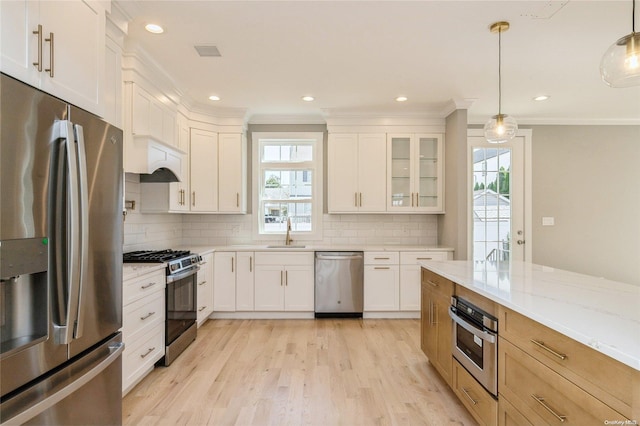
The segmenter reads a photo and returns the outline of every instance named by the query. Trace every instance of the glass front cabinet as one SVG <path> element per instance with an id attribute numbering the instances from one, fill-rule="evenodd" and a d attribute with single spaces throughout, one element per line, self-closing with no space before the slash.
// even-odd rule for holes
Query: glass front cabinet
<path id="1" fill-rule="evenodd" d="M 388 183 L 387 192 L 387 211 L 404 212 L 425 212 L 440 213 L 444 211 L 443 194 L 443 134 L 387 134 Z"/>

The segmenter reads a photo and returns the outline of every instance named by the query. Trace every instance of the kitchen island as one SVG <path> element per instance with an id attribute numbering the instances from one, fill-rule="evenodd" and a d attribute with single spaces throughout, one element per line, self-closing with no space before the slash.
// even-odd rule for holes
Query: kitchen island
<path id="1" fill-rule="evenodd" d="M 426 261 L 420 263 L 423 268 L 451 282 L 454 294 L 473 295 L 496 305 L 499 329 L 498 362 L 498 423 L 503 424 L 527 422 L 531 423 L 574 420 L 582 413 L 590 413 L 601 422 L 621 420 L 638 421 L 640 416 L 640 293 L 640 287 L 524 262 Z M 535 382 L 538 378 L 542 380 L 538 387 L 549 387 L 547 399 L 540 398 L 533 389 L 539 385 Z M 455 389 L 456 360 L 452 360 L 451 385 Z M 497 420 L 489 415 L 489 419 L 479 419 L 480 423 L 493 424 Z M 555 402 L 548 396 L 555 392 L 558 398 Z M 473 412 L 477 403 L 467 407 Z"/>

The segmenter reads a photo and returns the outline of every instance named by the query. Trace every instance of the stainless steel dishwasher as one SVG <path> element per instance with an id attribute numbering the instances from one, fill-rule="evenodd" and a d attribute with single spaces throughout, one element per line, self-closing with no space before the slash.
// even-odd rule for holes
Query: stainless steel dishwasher
<path id="1" fill-rule="evenodd" d="M 330 317 L 362 317 L 363 309 L 363 281 L 364 269 L 363 252 L 315 252 L 315 318 Z"/>

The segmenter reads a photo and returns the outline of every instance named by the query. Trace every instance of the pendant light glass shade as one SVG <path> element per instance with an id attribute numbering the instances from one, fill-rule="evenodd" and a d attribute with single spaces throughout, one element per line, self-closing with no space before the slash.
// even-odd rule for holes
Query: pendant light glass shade
<path id="1" fill-rule="evenodd" d="M 491 143 L 504 143 L 514 138 L 517 132 L 518 128 L 517 122 L 514 118 L 504 114 L 500 114 L 492 117 L 484 126 L 484 134 L 487 141 Z"/>
<path id="2" fill-rule="evenodd" d="M 509 29 L 509 23 L 504 21 L 494 23 L 490 27 L 490 31 L 493 33 L 497 32 L 499 37 L 498 42 L 499 53 L 498 68 L 499 89 L 498 98 L 499 103 L 498 114 L 493 116 L 484 126 L 484 135 L 486 140 L 490 143 L 504 143 L 514 138 L 517 133 L 518 127 L 516 120 L 512 117 L 502 113 L 501 108 L 501 33 Z"/>
<path id="3" fill-rule="evenodd" d="M 621 88 L 625 87 L 640 86 L 640 33 L 631 33 L 617 40 L 605 53 L 601 61 L 600 68 L 601 76 L 604 82 L 612 87 Z"/>

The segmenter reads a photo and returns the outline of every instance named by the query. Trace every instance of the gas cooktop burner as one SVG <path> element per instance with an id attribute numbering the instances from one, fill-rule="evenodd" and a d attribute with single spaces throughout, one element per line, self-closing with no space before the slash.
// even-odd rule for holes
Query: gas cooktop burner
<path id="1" fill-rule="evenodd" d="M 168 250 L 151 251 L 153 250 L 128 252 L 123 254 L 123 261 L 126 263 L 161 263 L 176 259 L 182 258 L 190 255 L 190 251 L 186 250 L 174 250 L 166 249 Z"/>

